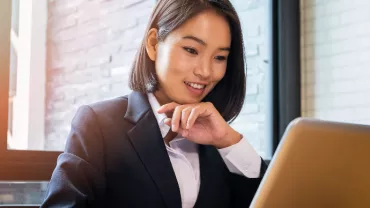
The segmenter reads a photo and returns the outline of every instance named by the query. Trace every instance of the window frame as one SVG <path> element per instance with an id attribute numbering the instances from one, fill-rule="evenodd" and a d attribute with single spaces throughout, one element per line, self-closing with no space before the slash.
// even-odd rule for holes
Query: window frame
<path id="1" fill-rule="evenodd" d="M 10 31 L 0 33 L 0 116 L 0 141 L 0 177 L 1 181 L 47 181 L 50 179 L 52 172 L 55 167 L 57 158 L 61 152 L 33 151 L 27 150 L 8 150 L 8 140 L 7 142 L 8 135 L 7 131 L 8 123 L 8 104 L 10 67 L 11 27 L 11 11 L 12 0 L 2 0 L 0 8 L 0 31 Z"/>
<path id="2" fill-rule="evenodd" d="M 272 39 L 272 45 L 271 58 L 272 62 L 271 71 L 271 96 L 272 102 L 269 103 L 271 111 L 271 127 L 272 151 L 273 155 L 278 147 L 286 129 L 291 121 L 302 116 L 301 109 L 301 53 L 300 48 L 301 44 L 300 39 L 301 38 L 300 23 L 301 19 L 300 14 L 301 1 L 291 0 L 272 0 Z"/>
<path id="3" fill-rule="evenodd" d="M 9 131 L 8 143 L 11 149 L 43 149 L 45 141 L 44 137 L 45 127 L 45 122 L 44 118 L 45 113 L 46 71 L 46 52 L 47 6 L 47 0 L 29 0 L 18 6 L 18 33 L 11 28 L 11 48 L 15 51 L 17 63 L 17 74 L 15 82 L 16 89 L 16 93 L 13 97 L 12 102 L 12 123 L 13 135 Z"/>

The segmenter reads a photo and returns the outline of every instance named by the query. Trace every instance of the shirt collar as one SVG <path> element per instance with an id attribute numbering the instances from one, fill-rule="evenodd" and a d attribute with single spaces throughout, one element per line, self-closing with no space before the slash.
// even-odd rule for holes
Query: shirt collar
<path id="1" fill-rule="evenodd" d="M 159 109 L 160 105 L 158 101 L 154 95 L 153 93 L 148 93 L 148 99 L 151 107 L 153 111 L 155 117 L 157 121 L 158 125 L 160 129 L 161 134 L 163 138 L 167 135 L 170 129 L 170 127 L 164 123 L 164 121 L 167 117 L 165 113 L 160 114 L 156 112 Z"/>

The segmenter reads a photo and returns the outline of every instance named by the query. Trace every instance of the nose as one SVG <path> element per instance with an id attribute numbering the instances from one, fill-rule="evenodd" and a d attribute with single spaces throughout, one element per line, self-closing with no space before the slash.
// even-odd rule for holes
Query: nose
<path id="1" fill-rule="evenodd" d="M 211 61 L 207 60 L 204 60 L 198 65 L 199 66 L 195 68 L 194 73 L 197 77 L 203 80 L 206 80 L 210 78 L 212 73 L 212 66 Z"/>

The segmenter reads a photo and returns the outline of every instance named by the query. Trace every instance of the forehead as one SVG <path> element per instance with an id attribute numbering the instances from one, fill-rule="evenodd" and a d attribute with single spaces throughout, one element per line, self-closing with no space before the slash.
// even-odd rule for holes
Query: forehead
<path id="1" fill-rule="evenodd" d="M 211 44 L 219 46 L 228 47 L 231 41 L 231 34 L 229 25 L 225 17 L 224 17 L 212 10 L 206 10 L 193 17 L 188 20 L 182 25 L 171 33 L 170 35 L 180 38 L 187 35 L 192 35 L 203 40 L 208 44 Z"/>

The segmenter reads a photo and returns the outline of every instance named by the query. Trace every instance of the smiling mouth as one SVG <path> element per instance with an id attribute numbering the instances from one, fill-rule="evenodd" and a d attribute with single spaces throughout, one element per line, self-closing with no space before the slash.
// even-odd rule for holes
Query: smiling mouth
<path id="1" fill-rule="evenodd" d="M 206 87 L 206 85 L 194 83 L 188 82 L 184 82 L 185 84 L 195 89 L 202 90 Z"/>

